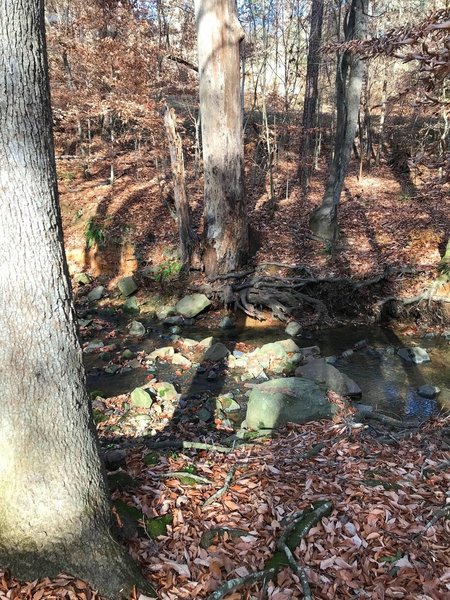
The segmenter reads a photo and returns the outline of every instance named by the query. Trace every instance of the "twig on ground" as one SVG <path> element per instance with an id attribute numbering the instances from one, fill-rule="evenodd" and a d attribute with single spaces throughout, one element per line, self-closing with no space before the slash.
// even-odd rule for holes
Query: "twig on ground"
<path id="1" fill-rule="evenodd" d="M 230 580 L 221 585 L 217 590 L 208 596 L 207 600 L 221 600 L 226 595 L 239 587 L 246 585 L 251 585 L 259 581 L 272 578 L 276 572 L 276 568 L 268 569 L 249 574 L 248 575 Z"/>
<path id="2" fill-rule="evenodd" d="M 213 451 L 226 454 L 233 452 L 236 449 L 212 444 L 197 442 L 193 442 L 178 440 L 166 440 L 159 442 L 153 442 L 149 441 L 145 443 L 145 446 L 153 450 L 174 449 L 176 450 L 187 449 L 203 450 L 208 451 Z"/>
<path id="3" fill-rule="evenodd" d="M 223 486 L 208 499 L 204 503 L 202 509 L 208 506 L 221 497 L 227 490 L 232 480 L 237 468 L 237 465 L 233 465 L 233 466 L 228 473 Z"/>

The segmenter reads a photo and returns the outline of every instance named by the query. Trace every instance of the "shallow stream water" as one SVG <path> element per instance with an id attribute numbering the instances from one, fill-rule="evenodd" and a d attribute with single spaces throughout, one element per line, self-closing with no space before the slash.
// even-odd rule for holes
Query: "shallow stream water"
<path id="1" fill-rule="evenodd" d="M 323 357 L 334 356 L 336 367 L 355 380 L 362 390 L 361 403 L 373 406 L 375 410 L 394 416 L 424 418 L 443 412 L 450 411 L 450 341 L 438 336 L 421 338 L 401 335 L 392 329 L 377 327 L 348 327 L 329 329 L 312 334 L 307 333 L 294 339 L 299 347 L 319 346 Z M 158 362 L 153 372 L 157 379 L 172 382 L 184 396 L 193 396 L 206 393 L 212 396 L 231 391 L 237 399 L 244 399 L 248 390 L 235 371 L 221 370 L 215 380 L 208 380 L 208 372 L 197 365 L 181 374 L 170 363 Z M 199 340 L 211 336 L 217 341 L 222 341 L 232 352 L 238 343 L 244 343 L 252 348 L 271 342 L 289 338 L 282 327 L 244 327 L 227 330 L 215 330 L 197 324 L 182 329 L 181 337 Z M 107 396 L 111 396 L 127 393 L 144 383 L 149 374 L 144 368 L 137 368 L 125 373 L 108 374 L 104 372 L 105 362 L 99 355 L 85 355 L 89 390 L 102 390 Z M 118 333 L 114 341 L 119 349 L 129 348 L 134 351 L 150 352 L 156 348 L 171 345 L 172 341 L 169 327 L 139 318 L 146 325 L 147 333 L 143 340 L 126 337 L 126 321 L 109 318 L 109 324 L 114 326 Z M 419 346 L 427 350 L 432 361 L 417 365 L 404 361 L 396 352 L 398 348 Z M 437 386 L 441 391 L 436 400 L 425 399 L 417 394 L 417 388 L 426 384 Z M 355 349 L 363 339 L 367 343 Z"/>

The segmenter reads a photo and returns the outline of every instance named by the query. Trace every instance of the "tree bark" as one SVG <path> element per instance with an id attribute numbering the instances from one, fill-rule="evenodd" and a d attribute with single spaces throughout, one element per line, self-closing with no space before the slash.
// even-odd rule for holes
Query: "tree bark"
<path id="1" fill-rule="evenodd" d="M 174 189 L 175 206 L 179 233 L 179 243 L 180 261 L 184 267 L 189 267 L 191 259 L 197 240 L 191 224 L 191 217 L 189 204 L 186 196 L 184 158 L 181 138 L 176 129 L 176 119 L 174 110 L 166 106 L 164 116 L 164 120 L 169 147 L 171 162 L 171 167 Z"/>
<path id="2" fill-rule="evenodd" d="M 195 0 L 195 10 L 199 67 L 200 103 L 205 184 L 204 191 L 204 224 L 205 246 L 203 257 L 205 271 L 208 276 L 235 270 L 246 262 L 248 255 L 248 230 L 243 175 L 243 134 L 242 130 L 239 45 L 243 37 L 243 31 L 237 18 L 235 0 Z"/>
<path id="3" fill-rule="evenodd" d="M 322 35 L 322 31 L 324 4 L 324 0 L 313 0 L 311 10 L 311 25 L 309 37 L 306 79 L 302 126 L 300 142 L 300 155 L 299 176 L 300 184 L 305 191 L 307 189 L 313 164 L 312 148 L 313 136 L 313 132 L 316 122 L 316 115 L 318 100 L 318 82 L 320 58 L 319 55 L 319 48 Z"/>
<path id="4" fill-rule="evenodd" d="M 90 405 L 86 390 L 81 350 L 77 335 L 76 322 L 64 253 L 61 220 L 58 207 L 45 41 L 43 0 L 7 0 L 0 3 L 0 189 L 1 218 L 0 223 L 0 386 L 2 393 L 0 408 L 0 563 L 18 577 L 28 579 L 55 575 L 63 571 L 86 580 L 108 597 L 117 598 L 139 580 L 123 550 L 110 536 L 110 513 L 107 487 L 99 457 Z"/>
<path id="5" fill-rule="evenodd" d="M 346 50 L 338 59 L 336 78 L 336 96 L 337 116 L 334 154 L 330 169 L 329 177 L 321 205 L 312 212 L 310 219 L 310 227 L 315 234 L 322 238 L 333 242 L 337 240 L 338 232 L 337 212 L 341 194 L 350 159 L 353 144 L 358 125 L 358 115 L 364 67 L 363 61 L 358 56 Z M 368 7 L 368 0 L 352 0 L 351 5 L 347 13 L 344 25 L 345 41 L 365 39 Z"/>

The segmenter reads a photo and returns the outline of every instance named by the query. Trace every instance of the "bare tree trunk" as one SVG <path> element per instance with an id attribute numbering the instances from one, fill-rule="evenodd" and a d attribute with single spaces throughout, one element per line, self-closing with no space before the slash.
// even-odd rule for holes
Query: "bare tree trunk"
<path id="1" fill-rule="evenodd" d="M 310 226 L 313 232 L 321 238 L 335 242 L 338 236 L 337 211 L 344 182 L 358 125 L 358 115 L 364 67 L 363 61 L 356 55 L 346 51 L 338 59 L 336 79 L 336 94 L 337 114 L 334 156 L 330 168 L 330 174 L 321 205 L 312 212 L 310 219 Z M 368 0 L 352 0 L 344 25 L 345 41 L 364 39 L 366 35 Z"/>
<path id="2" fill-rule="evenodd" d="M 248 228 L 243 176 L 243 137 L 242 132 L 239 45 L 243 37 L 243 31 L 237 18 L 235 0 L 195 0 L 195 9 L 197 33 L 200 85 L 200 103 L 205 185 L 204 229 L 205 247 L 203 258 L 205 272 L 210 275 L 232 271 L 244 264 L 248 256 Z"/>
<path id="3" fill-rule="evenodd" d="M 171 166 L 174 189 L 175 206 L 179 231 L 180 259 L 183 267 L 189 267 L 192 254 L 194 250 L 197 239 L 192 227 L 190 209 L 186 194 L 185 181 L 185 173 L 183 151 L 181 138 L 176 129 L 176 118 L 174 110 L 166 107 L 164 116 L 164 120 L 169 147 L 171 162 Z"/>
<path id="4" fill-rule="evenodd" d="M 0 225 L 0 388 L 3 396 L 0 405 L 0 563 L 15 575 L 27 579 L 56 575 L 63 571 L 87 580 L 109 598 L 117 598 L 139 580 L 123 550 L 110 536 L 110 513 L 107 488 L 99 457 L 90 405 L 88 398 L 64 251 L 61 221 L 58 205 L 44 31 L 44 0 L 10 0 L 0 3 L 0 138 L 0 204 L 3 210 Z"/>
<path id="5" fill-rule="evenodd" d="M 378 139 L 378 144 L 376 156 L 376 166 L 378 167 L 380 163 L 384 138 L 384 128 L 386 116 L 387 98 L 387 67 L 385 67 L 385 73 L 383 81 L 382 92 L 382 98 L 380 118 L 379 124 Z"/>
<path id="6" fill-rule="evenodd" d="M 319 48 L 321 40 L 324 6 L 324 0 L 313 0 L 311 10 L 311 27 L 309 36 L 307 66 L 305 95 L 304 99 L 303 116 L 300 143 L 300 155 L 299 176 L 300 184 L 305 190 L 307 189 L 312 169 L 312 153 L 313 129 L 316 123 L 316 115 L 318 99 L 319 55 Z"/>

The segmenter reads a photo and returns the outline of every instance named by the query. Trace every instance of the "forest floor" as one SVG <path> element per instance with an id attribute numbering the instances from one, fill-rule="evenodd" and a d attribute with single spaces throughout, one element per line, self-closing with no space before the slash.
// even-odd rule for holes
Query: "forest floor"
<path id="1" fill-rule="evenodd" d="M 120 456 L 118 475 L 113 485 L 114 515 L 124 543 L 164 600 L 207 599 L 225 580 L 240 578 L 243 585 L 248 575 L 263 569 L 273 555 L 294 514 L 325 501 L 331 504 L 325 515 L 305 529 L 292 550 L 311 587 L 311 599 L 401 598 L 419 600 L 444 600 L 450 596 L 450 460 L 450 423 L 448 417 L 439 416 L 414 429 L 392 430 L 382 425 L 355 427 L 348 413 L 333 421 L 287 426 L 274 436 L 220 451 L 214 447 L 230 434 L 224 427 L 210 448 L 151 450 L 123 428 L 119 408 L 128 401 L 128 395 L 105 399 L 108 418 L 97 415 L 99 435 L 105 449 L 109 445 L 108 427 L 116 427 L 116 437 L 129 442 Z M 348 176 L 340 210 L 341 237 L 337 253 L 331 255 L 327 246 L 310 237 L 307 224 L 310 211 L 320 200 L 326 173 L 324 166 L 313 179 L 307 200 L 295 184 L 296 155 L 287 151 L 280 155 L 275 181 L 276 198 L 269 202 L 266 180 L 254 165 L 248 164 L 249 220 L 259 240 L 254 262 L 304 265 L 317 277 L 367 279 L 391 267 L 413 268 L 415 274 L 387 282 L 383 293 L 408 297 L 420 293 L 434 281 L 450 228 L 450 203 L 443 193 L 420 193 L 411 181 L 396 177 L 386 164 L 359 179 L 354 171 Z M 90 180 L 82 178 L 81 160 L 58 161 L 61 204 L 67 253 L 72 273 L 88 271 L 101 283 L 112 288 L 117 278 L 150 267 L 156 274 L 173 264 L 178 235 L 171 211 L 168 177 L 163 181 L 151 167 L 134 173 L 131 155 L 116 164 L 117 178 L 114 186 L 107 185 L 108 165 L 104 162 L 90 164 Z M 67 576 L 22 583 L 0 571 L 0 600 L 55 598 L 91 600 L 98 595 L 79 580 Z M 286 600 L 306 597 L 299 572 L 286 566 L 265 581 L 231 590 L 225 600 Z M 168 429 L 164 413 L 155 433 L 163 431 L 182 441 L 212 440 L 179 424 Z M 187 184 L 195 224 L 201 224 L 201 181 L 192 177 Z M 177 281 L 160 282 L 143 278 L 147 285 L 162 294 L 183 294 Z M 199 272 L 188 283 L 203 281 Z"/>
<path id="2" fill-rule="evenodd" d="M 340 209 L 340 239 L 335 253 L 323 242 L 313 239 L 308 228 L 308 215 L 320 201 L 326 177 L 326 165 L 322 165 L 312 180 L 309 194 L 306 198 L 296 183 L 297 153 L 287 149 L 280 156 L 274 175 L 274 198 L 269 199 L 267 174 L 250 158 L 247 164 L 247 196 L 254 254 L 251 264 L 276 263 L 303 265 L 316 277 L 366 279 L 377 275 L 390 268 L 406 268 L 414 271 L 413 275 L 390 279 L 384 289 L 385 294 L 406 297 L 415 296 L 428 287 L 435 278 L 450 230 L 450 204 L 447 189 L 433 190 L 420 188 L 420 181 L 412 181 L 409 173 L 399 174 L 385 163 L 359 178 L 354 170 L 347 176 Z M 160 172 L 148 166 L 135 173 L 130 165 L 133 157 L 127 154 L 127 162 L 116 164 L 117 178 L 114 186 L 108 185 L 108 165 L 104 162 L 92 163 L 89 170 L 92 178 L 86 182 L 81 176 L 79 161 L 58 161 L 61 199 L 67 253 L 72 272 L 86 270 L 114 282 L 120 276 L 131 274 L 144 265 L 157 271 L 169 263 L 177 250 L 177 231 L 172 209 L 170 175 L 160 176 Z M 201 230 L 202 180 L 192 176 L 187 181 L 188 198 L 193 212 L 194 224 Z M 89 250 L 89 235 L 100 236 L 102 244 Z M 199 274 L 193 273 L 194 279 L 199 283 Z"/>

